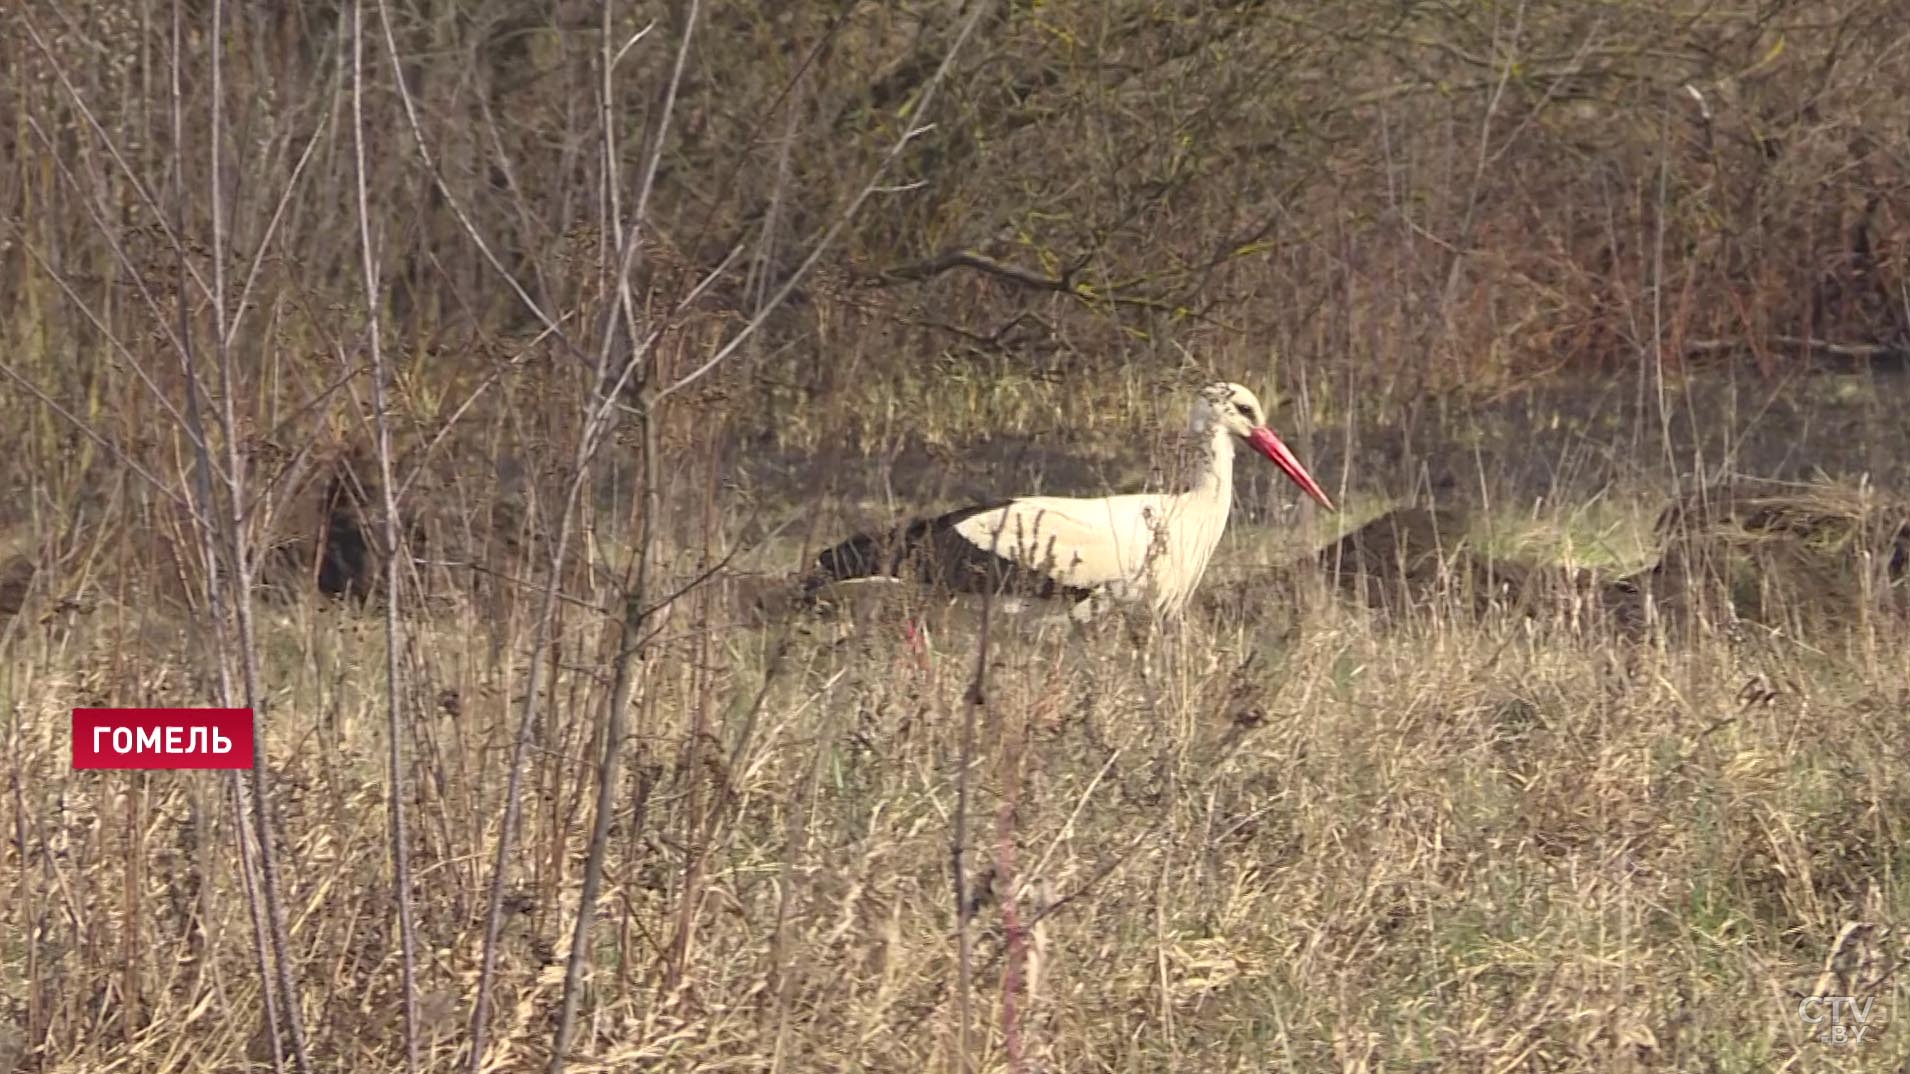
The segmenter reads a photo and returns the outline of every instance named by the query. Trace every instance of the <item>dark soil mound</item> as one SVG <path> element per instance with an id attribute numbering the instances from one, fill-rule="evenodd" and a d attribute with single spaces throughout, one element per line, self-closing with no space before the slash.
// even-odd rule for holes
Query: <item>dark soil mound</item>
<path id="1" fill-rule="evenodd" d="M 1423 600 L 1457 575 L 1471 574 L 1474 556 L 1465 548 L 1466 523 L 1463 517 L 1453 512 L 1415 507 L 1385 513 L 1321 551 L 1318 559 L 1344 589 L 1380 607 L 1402 592 Z"/>
<path id="2" fill-rule="evenodd" d="M 1588 574 L 1556 566 L 1485 556 L 1468 546 L 1464 516 L 1449 510 L 1412 507 L 1386 513 L 1319 552 L 1318 562 L 1347 594 L 1386 614 L 1401 614 L 1414 607 L 1441 604 L 1483 614 L 1496 610 L 1528 615 L 1582 596 L 1590 581 Z"/>

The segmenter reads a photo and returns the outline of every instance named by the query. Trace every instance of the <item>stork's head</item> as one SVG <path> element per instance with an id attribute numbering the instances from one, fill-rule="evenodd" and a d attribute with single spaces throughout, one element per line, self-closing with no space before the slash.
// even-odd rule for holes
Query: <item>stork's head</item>
<path id="1" fill-rule="evenodd" d="M 1328 510 L 1335 509 L 1327 494 L 1291 451 L 1265 423 L 1265 413 L 1257 397 L 1243 385 L 1218 381 L 1202 389 L 1192 415 L 1196 432 L 1207 432 L 1217 427 L 1244 441 L 1253 449 L 1276 464 L 1294 483 Z"/>

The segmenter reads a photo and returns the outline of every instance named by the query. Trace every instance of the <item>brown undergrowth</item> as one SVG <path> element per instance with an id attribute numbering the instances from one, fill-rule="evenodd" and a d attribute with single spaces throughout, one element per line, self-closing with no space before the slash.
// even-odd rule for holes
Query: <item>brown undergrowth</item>
<path id="1" fill-rule="evenodd" d="M 1227 583 L 1262 534 L 1237 532 L 1206 604 L 1182 632 L 1149 640 L 1005 615 L 998 626 L 968 844 L 981 1067 L 999 1069 L 1010 1034 L 1031 1068 L 1717 1070 L 1891 1068 L 1907 1041 L 1889 1022 L 1907 995 L 1894 975 L 1909 797 L 1899 728 L 1910 667 L 1901 621 L 1883 614 L 1816 617 L 1810 632 L 1727 630 L 1720 619 L 1626 633 L 1551 597 L 1534 581 L 1467 552 L 1463 526 L 1425 512 L 1396 514 L 1329 550 L 1391 595 L 1375 609 L 1333 596 L 1330 571 L 1302 572 L 1258 593 Z M 623 813 L 613 826 L 581 1068 L 954 1069 L 956 1018 L 948 813 L 973 622 L 935 618 L 916 642 L 874 621 L 852 630 L 813 620 L 740 621 L 729 573 L 672 617 L 645 671 Z M 71 703 L 191 700 L 194 662 L 184 640 L 120 607 L 39 621 L 15 637 L 8 694 L 35 710 L 14 734 L 5 942 L 13 1063 L 24 1070 L 216 1070 L 269 1062 L 222 778 L 70 772 L 58 726 Z M 399 1057 L 379 757 L 380 633 L 353 603 L 299 599 L 279 607 L 261 641 L 275 693 L 267 743 L 278 777 L 291 925 L 314 1051 L 356 1069 L 394 1069 Z M 442 1070 L 458 1056 L 475 966 L 482 869 L 493 844 L 522 623 L 478 621 L 468 599 L 413 624 L 416 857 L 427 1065 Z M 583 851 L 582 803 L 601 620 L 566 618 L 529 776 L 522 858 L 510 883 L 490 1069 L 540 1062 Z M 1797 1015 L 1846 924 L 1872 925 L 1851 991 L 1877 997 L 1878 1023 L 1861 1049 L 1819 1044 Z M 1775 542 L 1806 515 L 1743 498 L 1717 522 Z M 1015 1015 L 1002 1018 L 1008 921 L 1016 921 Z M 1550 593 L 1597 594 L 1569 577 Z"/>

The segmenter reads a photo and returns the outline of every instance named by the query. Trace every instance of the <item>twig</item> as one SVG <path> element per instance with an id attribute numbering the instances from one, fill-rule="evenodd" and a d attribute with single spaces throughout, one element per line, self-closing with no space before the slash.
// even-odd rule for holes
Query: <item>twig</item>
<path id="1" fill-rule="evenodd" d="M 626 734 L 625 717 L 638 675 L 648 612 L 643 605 L 654 574 L 656 524 L 660 511 L 655 400 L 645 403 L 639 416 L 642 441 L 641 515 L 635 550 L 635 580 L 626 592 L 619 649 L 613 661 L 614 677 L 605 714 L 592 827 L 548 1069 L 553 1074 L 563 1072 L 582 989 L 582 980 L 607 848 L 611 818 L 616 808 L 617 771 Z M 641 362 L 645 386 L 654 382 L 653 335 L 625 364 L 617 385 L 605 390 L 617 313 L 622 309 L 633 344 L 640 333 L 628 283 L 656 171 L 659 164 L 698 13 L 697 0 L 690 0 L 679 35 L 679 44 L 645 163 L 637 203 L 627 229 L 622 230 L 614 120 L 613 72 L 622 53 L 609 54 L 611 4 L 602 5 L 604 53 L 601 58 L 600 105 L 603 119 L 605 167 L 611 194 L 612 227 L 623 231 L 617 278 L 618 300 L 606 311 L 598 365 L 599 415 L 607 426 L 616 415 L 606 409 Z"/>
<path id="2" fill-rule="evenodd" d="M 999 887 L 1004 949 L 1001 1010 L 1003 1042 L 1009 1074 L 1020 1074 L 1025 1069 L 1018 1002 L 1025 962 L 1026 926 L 1022 923 L 1015 889 L 1017 884 L 1015 826 L 1019 803 L 1021 746 L 1027 723 L 1023 719 L 1015 729 L 1000 729 L 1002 798 L 997 810 L 997 840 L 995 874 Z M 984 669 L 977 668 L 978 678 Z"/>
<path id="3" fill-rule="evenodd" d="M 638 363 L 646 360 L 660 333 L 653 333 L 648 341 L 624 366 L 618 387 L 605 392 L 602 388 L 611 367 L 611 351 L 618 336 L 614 328 L 619 313 L 623 315 L 629 339 L 634 343 L 641 335 L 635 301 L 629 282 L 641 246 L 640 238 L 683 76 L 699 12 L 699 0 L 689 0 L 683 14 L 676 53 L 649 136 L 649 148 L 643 162 L 636 203 L 627 228 L 623 225 L 621 192 L 615 136 L 613 78 L 614 64 L 607 56 L 603 59 L 599 103 L 604 142 L 606 184 L 610 193 L 611 229 L 621 237 L 614 279 L 617 299 L 606 307 L 597 365 L 598 384 L 605 397 L 615 397 Z M 603 4 L 603 40 L 608 44 L 611 4 Z"/>
<path id="4" fill-rule="evenodd" d="M 153 489 L 163 495 L 176 506 L 190 507 L 188 500 L 172 487 L 142 466 L 121 449 L 118 444 L 102 435 L 89 423 L 63 406 L 13 368 L 10 363 L 0 361 L 0 373 L 17 383 L 40 403 L 62 418 L 77 431 L 103 449 L 123 465 L 146 481 Z"/>
<path id="5" fill-rule="evenodd" d="M 469 1065 L 472 1074 L 481 1074 L 488 1016 L 489 991 L 494 975 L 505 897 L 505 881 L 522 808 L 524 768 L 533 728 L 538 718 L 546 652 L 550 647 L 563 567 L 572 535 L 576 506 L 589 473 L 589 462 L 597 440 L 588 427 L 580 434 L 569 481 L 559 508 L 557 533 L 551 545 L 546 567 L 550 581 L 535 617 L 521 709 L 506 780 L 504 812 L 488 888 L 482 950 L 470 1026 L 471 1051 Z"/>
<path id="6" fill-rule="evenodd" d="M 1910 356 L 1910 346 L 1886 344 L 1842 343 L 1804 336 L 1778 335 L 1769 337 L 1765 342 L 1838 357 L 1865 360 L 1896 360 Z M 1684 340 L 1683 350 L 1688 353 L 1713 353 L 1747 349 L 1752 346 L 1751 341 L 1735 338 Z"/>
<path id="7" fill-rule="evenodd" d="M 1088 304 L 1124 306 L 1170 312 L 1181 308 L 1176 302 L 1151 296 L 1125 294 L 1121 285 L 1098 289 L 1077 279 L 1089 260 L 1085 255 L 1056 277 L 995 259 L 972 249 L 953 248 L 927 259 L 880 270 L 863 278 L 877 286 L 924 281 L 957 269 L 971 270 L 1039 290 L 1068 295 Z"/>
<path id="8" fill-rule="evenodd" d="M 36 121 L 29 116 L 27 126 L 41 143 L 61 176 L 75 193 L 77 201 L 86 208 L 88 217 L 130 279 L 175 354 L 184 346 L 169 322 L 168 314 L 146 283 L 145 276 L 128 255 L 113 226 L 108 223 L 66 163 L 56 144 Z M 157 403 L 178 426 L 187 425 L 183 416 L 130 350 L 111 329 L 92 304 L 78 294 L 65 273 L 58 270 L 18 224 L 9 222 L 27 253 L 121 357 Z"/>
<path id="9" fill-rule="evenodd" d="M 149 212 L 172 249 L 183 253 L 186 245 L 180 236 L 185 231 L 182 218 L 177 229 L 168 223 L 166 214 L 123 154 L 118 143 L 100 122 L 72 82 L 65 65 L 60 62 L 39 32 L 33 18 L 23 15 L 21 21 L 38 50 L 47 61 L 74 108 L 99 140 L 140 202 Z M 175 134 L 180 133 L 182 126 L 177 106 L 177 96 L 181 91 L 178 75 L 180 44 L 178 29 L 179 13 L 175 5 L 174 13 L 173 62 L 174 119 Z M 190 262 L 182 259 L 182 277 L 192 279 L 203 295 L 210 298 L 213 290 Z"/>
<path id="10" fill-rule="evenodd" d="M 173 251 L 181 282 L 178 292 L 179 355 L 187 386 L 186 416 L 193 440 L 197 501 L 193 516 L 200 539 L 218 655 L 219 692 L 227 706 L 234 698 L 231 665 L 236 654 L 244 705 L 252 710 L 251 823 L 256 835 L 262 915 L 283 1018 L 297 1070 L 309 1074 L 312 1067 L 293 970 L 274 843 L 270 788 L 252 607 L 252 566 L 246 552 L 246 502 L 232 348 L 227 345 L 224 262 L 227 238 L 225 196 L 222 186 L 223 122 L 223 0 L 211 0 L 208 203 L 211 219 L 211 280 L 207 292 L 212 320 L 213 361 L 220 378 L 220 396 L 215 414 L 224 440 L 223 515 L 214 494 L 212 450 L 205 430 L 203 392 L 193 340 L 189 289 L 183 285 L 187 276 L 206 284 L 191 268 L 185 245 L 174 237 Z M 181 74 L 184 31 L 181 4 L 172 5 L 171 116 L 175 145 L 184 147 L 184 99 Z M 185 234 L 186 191 L 181 170 L 175 169 L 174 204 L 181 217 L 173 235 Z M 234 797 L 240 825 L 244 826 L 243 793 Z M 230 606 L 236 637 L 226 635 L 226 608 Z M 260 951 L 261 972 L 266 971 L 266 951 Z"/>
<path id="11" fill-rule="evenodd" d="M 355 0 L 351 12 L 352 117 L 355 193 L 372 378 L 371 385 L 382 508 L 385 586 L 387 749 L 387 804 L 393 862 L 394 902 L 398 920 L 401 954 L 401 988 L 407 1074 L 416 1074 L 419 1068 L 419 1034 L 415 959 L 416 941 L 411 900 L 410 850 L 404 805 L 407 796 L 402 744 L 404 736 L 399 692 L 401 640 L 399 621 L 401 539 L 389 417 L 389 370 L 381 343 L 379 272 L 371 232 L 364 131 L 363 2 Z"/>
<path id="12" fill-rule="evenodd" d="M 1060 292 L 1072 292 L 1075 288 L 1074 278 L 1085 262 L 1078 261 L 1057 277 L 1001 261 L 970 249 L 953 248 L 926 259 L 879 270 L 871 277 L 877 284 L 924 281 L 959 268 L 969 269 L 1012 281 L 1036 289 Z"/>
<path id="13" fill-rule="evenodd" d="M 969 926 L 971 908 L 965 864 L 971 767 L 973 763 L 977 717 L 987 707 L 987 675 L 995 585 L 983 588 L 981 616 L 974 670 L 964 701 L 964 715 L 958 759 L 956 802 L 952 819 L 950 851 L 957 934 L 958 1069 L 964 1074 L 973 1070 L 970 1003 L 973 972 L 973 942 Z M 1006 518 L 992 532 L 989 550 L 991 556 L 998 554 L 1000 537 Z"/>
<path id="14" fill-rule="evenodd" d="M 654 580 L 657 519 L 661 512 L 655 415 L 647 407 L 640 423 L 643 444 L 641 501 L 642 510 L 635 550 L 635 579 L 627 591 L 619 647 L 613 662 L 614 677 L 604 718 L 603 745 L 597 768 L 594 814 L 581 888 L 548 1070 L 553 1074 L 561 1074 L 565 1065 L 578 1005 L 581 999 L 583 970 L 588 958 L 590 932 L 600 891 L 612 817 L 617 810 L 618 765 L 628 732 L 625 719 L 640 672 L 642 653 L 647 641 L 643 629 L 651 610 L 644 607 L 645 596 Z"/>

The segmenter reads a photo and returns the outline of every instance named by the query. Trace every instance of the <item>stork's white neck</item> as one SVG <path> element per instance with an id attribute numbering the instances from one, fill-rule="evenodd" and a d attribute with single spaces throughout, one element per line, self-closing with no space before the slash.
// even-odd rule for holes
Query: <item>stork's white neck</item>
<path id="1" fill-rule="evenodd" d="M 1216 425 L 1204 430 L 1196 430 L 1177 498 L 1190 504 L 1197 501 L 1203 505 L 1217 505 L 1223 516 L 1230 504 L 1233 490 L 1235 444 L 1233 436 L 1223 427 Z"/>
<path id="2" fill-rule="evenodd" d="M 1223 499 L 1230 499 L 1233 486 L 1235 442 L 1234 436 L 1224 428 L 1218 426 L 1210 432 L 1208 471 L 1199 478 L 1202 485 L 1212 485 Z"/>
<path id="3" fill-rule="evenodd" d="M 1182 491 L 1167 497 L 1163 521 L 1169 554 L 1154 570 L 1155 598 L 1158 609 L 1177 614 L 1199 582 L 1220 539 L 1230 513 L 1233 490 L 1234 438 L 1225 428 L 1216 425 L 1199 431 Z"/>

